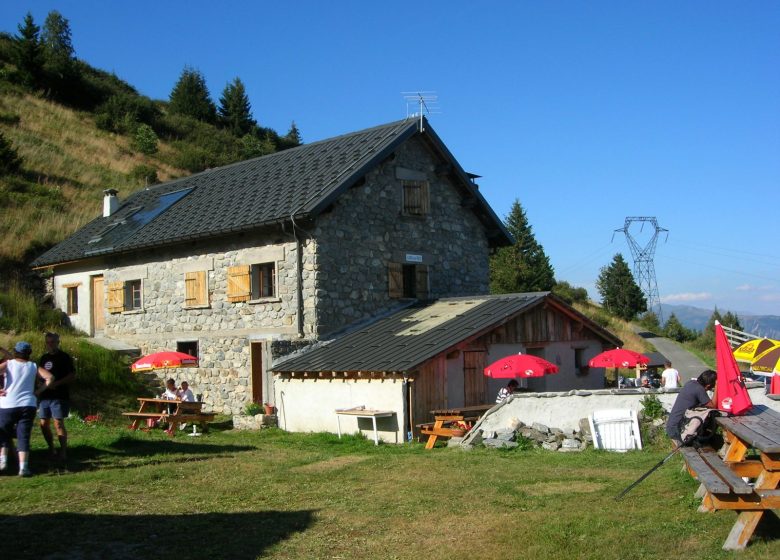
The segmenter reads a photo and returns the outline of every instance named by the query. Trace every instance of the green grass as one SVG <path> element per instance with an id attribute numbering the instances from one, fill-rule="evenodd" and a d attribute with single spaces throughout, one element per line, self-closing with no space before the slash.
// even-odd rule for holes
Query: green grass
<path id="1" fill-rule="evenodd" d="M 613 497 L 660 459 L 667 450 L 617 454 L 589 451 L 577 455 L 539 451 L 503 452 L 487 450 L 462 451 L 450 449 L 423 450 L 421 446 L 378 446 L 354 436 L 340 440 L 329 434 L 288 434 L 275 429 L 256 433 L 215 431 L 194 439 L 181 434 L 172 440 L 158 432 L 146 433 L 69 421 L 72 443 L 72 472 L 48 471 L 39 434 L 34 433 L 33 478 L 0 477 L 0 534 L 34 546 L 12 549 L 4 544 L 3 557 L 34 558 L 336 558 L 384 559 L 427 558 L 595 558 L 732 558 L 720 548 L 736 516 L 730 512 L 699 514 L 693 494 L 697 486 L 674 458 L 619 503 Z M 778 557 L 780 540 L 755 542 L 741 555 L 742 559 Z"/>

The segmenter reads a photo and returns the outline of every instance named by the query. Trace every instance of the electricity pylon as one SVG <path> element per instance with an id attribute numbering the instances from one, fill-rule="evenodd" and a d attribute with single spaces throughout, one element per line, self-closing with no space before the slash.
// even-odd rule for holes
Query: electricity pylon
<path id="1" fill-rule="evenodd" d="M 626 217 L 623 228 L 614 230 L 613 234 L 619 232 L 624 233 L 631 251 L 634 264 L 634 276 L 640 288 L 646 297 L 648 310 L 655 310 L 660 323 L 664 324 L 654 266 L 654 255 L 658 238 L 660 233 L 665 233 L 668 240 L 668 230 L 659 226 L 656 217 Z M 640 233 L 646 223 L 650 224 L 654 229 L 653 235 L 644 247 L 640 245 L 631 233 L 629 228 L 635 223 L 640 223 Z"/>

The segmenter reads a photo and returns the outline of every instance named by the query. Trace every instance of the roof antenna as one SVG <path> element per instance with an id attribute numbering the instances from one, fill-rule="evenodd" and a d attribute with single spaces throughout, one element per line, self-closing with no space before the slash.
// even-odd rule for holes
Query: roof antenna
<path id="1" fill-rule="evenodd" d="M 406 102 L 406 115 L 407 119 L 411 117 L 419 117 L 419 131 L 424 132 L 424 122 L 423 117 L 424 113 L 430 114 L 440 114 L 438 103 L 438 96 L 435 91 L 419 91 L 415 92 L 401 92 Z M 410 112 L 410 106 L 418 108 L 416 112 Z"/>

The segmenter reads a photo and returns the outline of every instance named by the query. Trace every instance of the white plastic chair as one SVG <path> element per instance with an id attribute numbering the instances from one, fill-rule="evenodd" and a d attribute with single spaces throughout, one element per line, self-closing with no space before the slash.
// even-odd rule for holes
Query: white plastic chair
<path id="1" fill-rule="evenodd" d="M 634 449 L 642 449 L 641 439 L 637 415 L 635 411 L 630 409 L 612 409 L 595 411 L 588 416 L 589 423 L 593 439 L 594 448 L 622 452 Z"/>

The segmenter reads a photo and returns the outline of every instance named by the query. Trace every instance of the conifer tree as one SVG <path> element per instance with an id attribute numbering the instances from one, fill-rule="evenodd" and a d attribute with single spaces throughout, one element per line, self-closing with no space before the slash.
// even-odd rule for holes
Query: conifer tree
<path id="1" fill-rule="evenodd" d="M 239 137 L 246 135 L 253 129 L 256 123 L 252 117 L 251 110 L 251 106 L 241 79 L 237 77 L 232 82 L 226 85 L 221 96 L 218 110 L 221 122 L 230 132 Z"/>
<path id="2" fill-rule="evenodd" d="M 503 247 L 497 250 L 490 260 L 490 289 L 493 294 L 544 291 L 551 290 L 555 284 L 553 268 L 541 245 L 536 240 L 523 208 L 519 201 L 515 200 L 505 221 L 505 226 L 515 239 L 515 243 L 508 247 Z"/>
<path id="3" fill-rule="evenodd" d="M 43 26 L 41 37 L 44 59 L 44 68 L 47 78 L 48 86 L 57 94 L 64 94 L 73 86 L 78 76 L 75 63 L 75 58 L 71 38 L 71 32 L 68 20 L 57 11 L 53 10 L 48 14 Z"/>
<path id="4" fill-rule="evenodd" d="M 289 147 L 295 147 L 301 145 L 303 142 L 299 130 L 296 125 L 294 120 L 293 122 L 292 120 L 290 128 L 286 135 L 284 137 L 285 144 Z"/>
<path id="5" fill-rule="evenodd" d="M 33 88 L 37 88 L 42 85 L 43 77 L 43 64 L 44 60 L 42 47 L 39 35 L 40 29 L 34 22 L 33 16 L 28 12 L 23 21 L 18 27 L 19 35 L 15 37 L 15 61 L 22 83 L 28 87 Z"/>
<path id="6" fill-rule="evenodd" d="M 204 76 L 199 71 L 185 66 L 179 79 L 175 85 L 170 95 L 170 112 L 179 114 L 186 115 L 205 122 L 214 123 L 216 119 L 216 108 L 210 97 Z"/>
<path id="7" fill-rule="evenodd" d="M 683 342 L 695 339 L 696 337 L 696 333 L 690 329 L 685 328 L 673 312 L 667 320 L 663 330 L 663 333 L 665 337 L 672 339 L 678 342 Z"/>
<path id="8" fill-rule="evenodd" d="M 647 310 L 647 304 L 646 299 L 636 282 L 624 258 L 619 253 L 614 256 L 612 263 L 602 268 L 596 283 L 596 287 L 602 297 L 602 304 L 607 311 L 625 320 L 629 321 L 633 319 L 640 313 Z"/>

